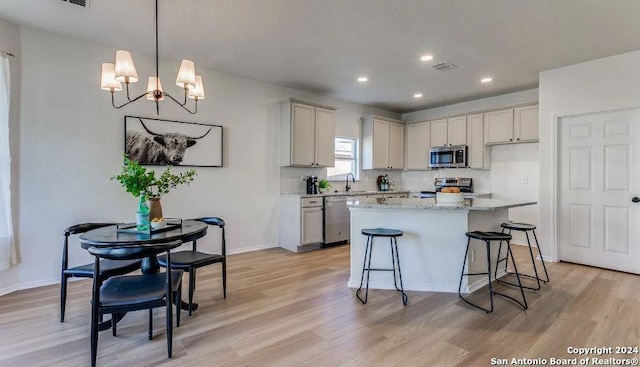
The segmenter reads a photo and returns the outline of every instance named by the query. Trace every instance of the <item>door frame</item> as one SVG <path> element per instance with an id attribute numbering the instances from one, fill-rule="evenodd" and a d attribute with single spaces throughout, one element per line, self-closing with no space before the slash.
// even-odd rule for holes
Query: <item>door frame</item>
<path id="1" fill-rule="evenodd" d="M 550 204 L 552 216 L 550 232 L 552 241 L 550 255 L 544 255 L 545 261 L 560 262 L 559 252 L 560 236 L 558 230 L 560 218 L 560 212 L 561 208 L 559 204 L 561 187 L 560 189 L 560 152 L 562 148 L 560 138 L 560 131 L 563 119 L 574 117 L 616 112 L 620 112 L 640 109 L 640 105 L 634 105 L 625 107 L 602 110 L 592 110 L 572 113 L 556 114 L 553 115 L 553 127 L 551 130 L 552 148 L 551 152 L 552 156 L 552 171 L 554 174 L 551 196 L 554 201 Z M 541 184 L 541 191 L 543 187 Z"/>

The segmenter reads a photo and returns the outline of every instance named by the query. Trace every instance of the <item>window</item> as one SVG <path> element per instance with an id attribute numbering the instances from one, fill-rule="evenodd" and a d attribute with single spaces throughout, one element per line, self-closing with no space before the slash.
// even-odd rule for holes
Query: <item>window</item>
<path id="1" fill-rule="evenodd" d="M 350 172 L 352 173 L 357 180 L 358 178 L 358 139 L 350 138 L 336 137 L 335 142 L 335 162 L 334 167 L 329 167 L 327 171 L 327 176 L 328 180 L 344 180 Z"/>

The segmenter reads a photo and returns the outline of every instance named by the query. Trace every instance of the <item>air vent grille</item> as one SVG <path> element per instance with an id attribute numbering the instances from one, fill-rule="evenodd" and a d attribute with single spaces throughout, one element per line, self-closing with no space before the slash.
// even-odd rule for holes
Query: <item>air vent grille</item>
<path id="1" fill-rule="evenodd" d="M 433 68 L 439 71 L 445 71 L 452 70 L 457 68 L 458 67 L 450 62 L 446 61 L 447 62 L 443 62 L 433 65 Z"/>
<path id="2" fill-rule="evenodd" d="M 63 2 L 67 2 L 67 3 L 76 5 L 84 7 L 88 7 L 89 3 L 88 5 L 89 0 L 62 0 Z"/>

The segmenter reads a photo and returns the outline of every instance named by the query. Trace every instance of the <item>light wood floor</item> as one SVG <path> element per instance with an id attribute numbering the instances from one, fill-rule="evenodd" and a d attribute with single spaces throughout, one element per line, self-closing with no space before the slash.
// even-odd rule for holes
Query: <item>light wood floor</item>
<path id="1" fill-rule="evenodd" d="M 537 292 L 527 292 L 530 308 L 524 312 L 512 302 L 496 297 L 494 314 L 488 314 L 468 307 L 458 299 L 456 294 L 409 292 L 410 302 L 406 308 L 395 291 L 370 291 L 368 304 L 363 306 L 356 300 L 353 290 L 347 288 L 350 249 L 344 246 L 301 254 L 274 249 L 229 256 L 228 298 L 221 298 L 220 266 L 204 267 L 198 274 L 196 296 L 201 308 L 190 318 L 183 312 L 182 325 L 174 331 L 174 353 L 172 359 L 167 359 L 163 309 L 156 311 L 154 341 L 146 339 L 147 315 L 145 311 L 129 314 L 120 322 L 116 338 L 108 331 L 100 332 L 98 366 L 370 366 L 489 366 L 491 358 L 570 357 L 566 347 L 611 346 L 640 346 L 640 276 L 565 263 L 547 264 L 553 282 Z M 0 297 L 0 366 L 89 366 L 90 280 L 70 283 L 66 322 L 59 323 L 58 286 L 51 286 L 17 292 Z M 483 300 L 487 294 L 480 290 L 472 295 Z M 517 248 L 518 259 L 525 255 L 525 248 Z"/>

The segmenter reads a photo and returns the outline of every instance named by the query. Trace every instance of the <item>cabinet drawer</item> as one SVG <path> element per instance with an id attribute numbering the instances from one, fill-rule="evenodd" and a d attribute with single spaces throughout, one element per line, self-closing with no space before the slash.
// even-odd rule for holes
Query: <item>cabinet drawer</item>
<path id="1" fill-rule="evenodd" d="M 312 198 L 302 198 L 301 201 L 301 207 L 316 207 L 323 206 L 323 198 L 321 197 L 314 198 L 316 197 Z"/>

